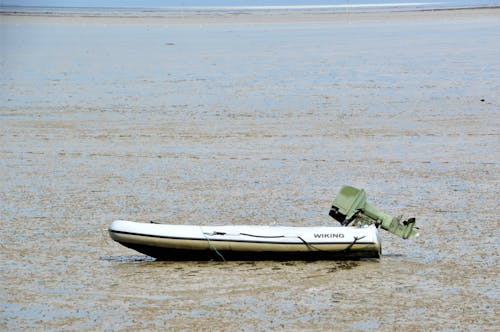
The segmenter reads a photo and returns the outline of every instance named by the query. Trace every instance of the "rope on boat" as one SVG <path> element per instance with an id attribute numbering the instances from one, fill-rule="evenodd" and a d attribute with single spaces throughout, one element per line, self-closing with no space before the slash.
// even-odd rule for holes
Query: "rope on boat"
<path id="1" fill-rule="evenodd" d="M 211 242 L 208 238 L 207 236 L 206 238 L 207 240 L 211 249 L 225 262 L 226 261 L 224 257 Z"/>
<path id="2" fill-rule="evenodd" d="M 222 254 L 220 253 L 207 236 L 207 233 L 203 232 L 203 230 L 202 229 L 202 233 L 207 241 L 211 250 L 212 250 L 225 262 L 227 261 L 226 260 Z M 243 233 L 239 233 L 240 235 L 245 236 L 255 237 L 262 238 L 281 238 L 286 237 L 285 235 L 273 236 L 255 235 Z M 301 236 L 297 235 L 297 238 L 301 240 L 309 249 L 317 251 L 325 251 L 311 244 L 304 240 Z M 358 241 L 366 237 L 367 236 L 359 236 L 361 237 L 354 236 L 354 241 L 347 246 L 344 250 L 344 252 L 349 251 L 357 242 Z M 225 233 L 214 232 L 213 235 L 225 235 Z"/>
<path id="3" fill-rule="evenodd" d="M 312 249 L 318 251 L 325 251 L 321 249 L 314 246 L 303 239 L 302 237 L 298 236 L 296 237 L 301 240 L 309 249 Z M 367 236 L 363 236 L 359 237 L 354 236 L 354 241 L 348 245 L 348 247 L 343 251 L 349 251 L 354 245 L 357 241 L 362 239 L 366 237 Z"/>
<path id="4" fill-rule="evenodd" d="M 204 230 L 202 228 L 200 225 L 200 229 L 202 233 L 207 241 L 211 250 L 213 250 L 225 263 L 226 261 L 226 259 L 224 257 L 217 249 L 212 243 L 209 238 L 208 238 L 206 233 L 202 231 Z"/>
<path id="5" fill-rule="evenodd" d="M 239 233 L 239 235 L 252 237 L 263 238 L 282 238 L 286 236 L 284 235 L 271 236 L 261 235 L 256 235 L 245 233 Z"/>
<path id="6" fill-rule="evenodd" d="M 318 251 L 324 251 L 321 249 L 316 247 L 304 240 L 301 236 L 297 236 L 298 240 L 299 239 L 310 249 Z"/>
<path id="7" fill-rule="evenodd" d="M 349 251 L 354 245 L 357 241 L 362 239 L 366 237 L 367 236 L 362 236 L 360 237 L 354 236 L 354 241 L 350 244 L 349 245 L 346 249 L 343 250 L 345 251 Z"/>

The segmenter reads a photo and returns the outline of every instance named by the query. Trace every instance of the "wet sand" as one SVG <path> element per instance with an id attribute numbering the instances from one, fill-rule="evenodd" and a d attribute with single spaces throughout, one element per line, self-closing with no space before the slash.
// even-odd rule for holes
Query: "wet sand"
<path id="1" fill-rule="evenodd" d="M 111 18 L 88 18 L 1 16 L 0 139 L 0 220 L 2 227 L 0 238 L 0 330 L 239 330 L 448 330 L 495 331 L 499 325 L 498 258 L 498 138 L 500 99 L 500 14 L 497 9 L 458 11 L 396 13 L 370 13 L 372 20 L 354 14 L 334 20 L 288 18 L 278 23 L 238 21 L 187 21 L 177 24 L 158 22 L 156 18 L 120 18 L 119 25 Z M 105 229 L 115 219 L 193 224 L 245 224 L 307 226 L 336 224 L 327 215 L 331 201 L 343 183 L 366 188 L 370 202 L 389 213 L 416 217 L 422 236 L 406 242 L 383 232 L 383 256 L 379 261 L 309 262 L 156 262 L 110 241 Z"/>

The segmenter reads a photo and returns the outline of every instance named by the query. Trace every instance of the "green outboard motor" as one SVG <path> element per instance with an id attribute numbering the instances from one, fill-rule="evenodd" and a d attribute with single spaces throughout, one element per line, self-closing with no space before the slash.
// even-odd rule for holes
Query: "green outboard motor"
<path id="1" fill-rule="evenodd" d="M 393 217 L 383 212 L 366 202 L 366 194 L 363 189 L 359 189 L 349 186 L 343 186 L 333 202 L 329 215 L 339 222 L 344 226 L 369 225 L 373 224 L 394 234 L 406 239 L 414 235 L 418 235 L 414 229 L 415 223 L 415 218 L 410 218 L 401 222 L 403 216 Z"/>

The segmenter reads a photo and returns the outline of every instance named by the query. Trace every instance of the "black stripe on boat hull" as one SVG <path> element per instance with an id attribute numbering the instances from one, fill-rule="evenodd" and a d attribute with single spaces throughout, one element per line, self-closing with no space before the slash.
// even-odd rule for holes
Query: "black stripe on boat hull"
<path id="1" fill-rule="evenodd" d="M 348 250 L 342 251 L 308 251 L 286 252 L 272 252 L 266 251 L 262 252 L 248 251 L 202 250 L 172 249 L 133 243 L 127 243 L 119 242 L 124 246 L 160 260 L 169 261 L 220 261 L 224 260 L 241 261 L 260 261 L 264 260 L 281 261 L 285 261 L 298 260 L 303 261 L 326 260 L 348 260 L 366 258 L 380 258 L 380 253 L 369 250 L 360 250 L 352 251 Z"/>

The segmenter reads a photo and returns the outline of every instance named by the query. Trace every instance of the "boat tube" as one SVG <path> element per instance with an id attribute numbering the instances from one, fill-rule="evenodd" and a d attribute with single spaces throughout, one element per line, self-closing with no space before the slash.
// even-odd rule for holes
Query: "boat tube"
<path id="1" fill-rule="evenodd" d="M 244 225 L 216 226 L 175 225 L 117 220 L 112 223 L 109 228 L 109 234 L 113 240 L 127 247 L 160 260 L 310 260 L 335 259 L 379 258 L 381 253 L 381 246 L 377 228 L 373 226 L 345 227 L 296 227 Z"/>

